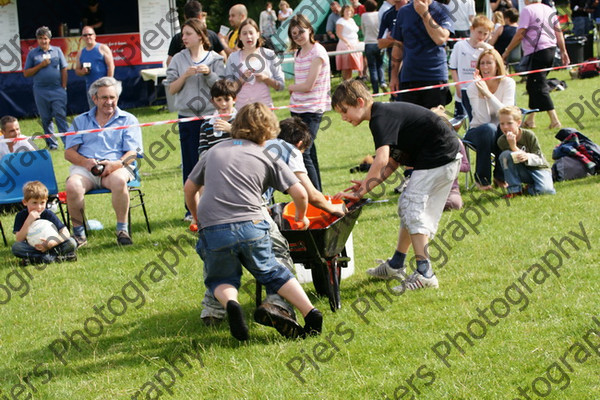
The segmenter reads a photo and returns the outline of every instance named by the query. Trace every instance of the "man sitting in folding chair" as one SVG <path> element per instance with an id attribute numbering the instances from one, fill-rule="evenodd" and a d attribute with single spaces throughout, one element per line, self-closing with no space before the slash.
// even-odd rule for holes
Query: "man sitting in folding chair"
<path id="1" fill-rule="evenodd" d="M 70 129 L 76 131 L 98 128 L 105 128 L 100 132 L 67 136 L 66 143 L 65 159 L 73 164 L 70 168 L 70 174 L 66 186 L 68 211 L 73 223 L 73 235 L 79 246 L 87 243 L 83 218 L 85 193 L 97 188 L 106 188 L 112 192 L 112 204 L 115 211 L 117 221 L 116 228 L 118 245 L 131 245 L 132 241 L 128 231 L 128 213 L 130 200 L 127 183 L 134 178 L 134 170 L 131 164 L 136 158 L 138 152 L 142 152 L 142 139 L 140 127 L 136 126 L 139 122 L 135 116 L 118 108 L 117 103 L 122 90 L 121 82 L 111 77 L 103 77 L 93 83 L 89 90 L 95 105 L 91 110 L 76 117 Z M 114 130 L 109 127 L 132 126 L 126 129 Z"/>

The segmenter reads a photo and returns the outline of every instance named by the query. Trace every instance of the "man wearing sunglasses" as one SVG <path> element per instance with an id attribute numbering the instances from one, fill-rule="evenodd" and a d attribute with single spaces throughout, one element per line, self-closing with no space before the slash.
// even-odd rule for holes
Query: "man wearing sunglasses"
<path id="1" fill-rule="evenodd" d="M 89 93 L 89 89 L 92 83 L 98 79 L 105 76 L 114 77 L 114 61 L 112 52 L 107 45 L 96 42 L 96 35 L 94 29 L 89 26 L 85 26 L 82 30 L 82 39 L 85 45 L 79 52 L 77 58 L 78 62 L 75 71 L 78 76 L 84 76 L 86 80 L 86 90 L 88 102 L 90 109 L 94 107 L 94 103 Z"/>

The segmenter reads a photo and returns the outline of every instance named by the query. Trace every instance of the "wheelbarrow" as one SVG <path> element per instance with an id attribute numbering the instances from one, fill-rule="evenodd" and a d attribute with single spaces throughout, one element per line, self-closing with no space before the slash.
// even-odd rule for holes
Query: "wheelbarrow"
<path id="1" fill-rule="evenodd" d="M 328 297 L 331 310 L 334 312 L 341 307 L 340 291 L 341 269 L 347 267 L 350 259 L 347 255 L 345 244 L 361 212 L 364 205 L 369 203 L 369 200 L 364 199 L 350 206 L 347 214 L 332 221 L 327 221 L 325 226 L 313 228 L 306 230 L 291 230 L 289 224 L 282 216 L 283 204 L 279 203 L 271 207 L 271 212 L 274 220 L 278 225 L 283 236 L 288 240 L 291 257 L 294 262 L 303 264 L 306 269 L 310 269 L 316 294 Z M 260 289 L 257 287 L 257 306 L 260 302 Z"/>

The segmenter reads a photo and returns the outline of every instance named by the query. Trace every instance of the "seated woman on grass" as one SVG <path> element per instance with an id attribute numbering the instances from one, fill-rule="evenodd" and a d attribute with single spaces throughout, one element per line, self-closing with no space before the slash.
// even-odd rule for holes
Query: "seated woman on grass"
<path id="1" fill-rule="evenodd" d="M 471 105 L 473 118 L 470 123 L 470 128 L 463 139 L 473 144 L 477 153 L 476 157 L 475 178 L 476 184 L 480 190 L 491 190 L 491 154 L 500 155 L 496 143 L 501 133 L 498 127 L 498 110 L 502 107 L 515 104 L 515 81 L 508 77 L 490 79 L 496 76 L 503 76 L 506 72 L 503 60 L 498 52 L 494 48 L 482 52 L 479 57 L 474 75 L 475 81 L 467 89 L 468 98 Z M 506 187 L 501 169 L 497 164 L 494 173 L 494 183 L 501 187 Z"/>

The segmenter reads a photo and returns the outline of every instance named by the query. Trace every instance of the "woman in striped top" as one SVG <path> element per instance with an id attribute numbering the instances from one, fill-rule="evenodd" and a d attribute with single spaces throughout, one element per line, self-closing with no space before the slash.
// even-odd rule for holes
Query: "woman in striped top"
<path id="1" fill-rule="evenodd" d="M 288 35 L 291 41 L 291 49 L 296 50 L 294 63 L 295 83 L 288 87 L 291 95 L 290 104 L 293 110 L 291 114 L 302 119 L 309 127 L 313 141 L 313 145 L 306 149 L 303 156 L 309 178 L 318 190 L 322 191 L 315 141 L 324 111 L 331 110 L 330 83 L 330 64 L 328 55 L 324 47 L 315 41 L 313 28 L 308 19 L 303 14 L 296 14 L 290 20 Z"/>

